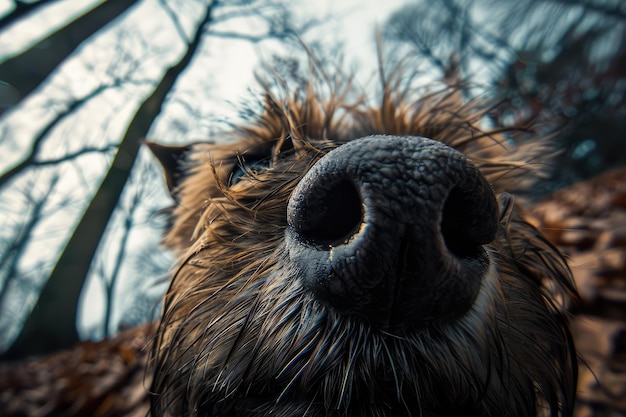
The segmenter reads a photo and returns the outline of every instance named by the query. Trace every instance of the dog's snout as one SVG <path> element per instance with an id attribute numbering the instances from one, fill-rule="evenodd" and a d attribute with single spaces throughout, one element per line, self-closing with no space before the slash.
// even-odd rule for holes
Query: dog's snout
<path id="1" fill-rule="evenodd" d="M 288 212 L 287 246 L 290 258 L 296 267 L 305 287 L 314 293 L 317 298 L 339 311 L 365 317 L 372 323 L 384 327 L 415 326 L 439 319 L 459 316 L 470 308 L 489 269 L 489 258 L 482 246 L 494 239 L 497 225 L 497 204 L 491 188 L 479 171 L 463 154 L 436 141 L 420 137 L 373 136 L 355 140 L 330 152 L 316 163 L 303 178 L 290 198 Z"/>

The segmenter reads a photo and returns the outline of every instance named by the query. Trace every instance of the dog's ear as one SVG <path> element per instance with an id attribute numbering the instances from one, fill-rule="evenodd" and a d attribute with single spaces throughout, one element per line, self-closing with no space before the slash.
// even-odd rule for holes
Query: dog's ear
<path id="1" fill-rule="evenodd" d="M 171 195 L 174 196 L 174 192 L 180 181 L 184 173 L 184 166 L 186 159 L 186 155 L 191 149 L 193 144 L 181 146 L 170 146 L 162 145 L 148 141 L 144 141 L 145 145 L 149 148 L 152 153 L 157 159 L 163 169 L 168 189 Z"/>

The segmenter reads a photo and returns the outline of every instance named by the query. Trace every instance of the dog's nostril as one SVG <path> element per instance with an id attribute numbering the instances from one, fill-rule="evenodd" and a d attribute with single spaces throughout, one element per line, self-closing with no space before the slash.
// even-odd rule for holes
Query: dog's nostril
<path id="1" fill-rule="evenodd" d="M 492 232 L 493 226 L 487 217 L 480 214 L 479 210 L 482 210 L 485 205 L 483 201 L 484 196 L 476 194 L 475 189 L 471 193 L 458 187 L 454 187 L 449 193 L 443 205 L 441 214 L 440 229 L 443 240 L 448 250 L 453 254 L 459 257 L 468 257 L 475 256 L 480 250 L 481 245 L 488 243 L 493 239 Z"/>
<path id="2" fill-rule="evenodd" d="M 345 178 L 329 184 L 320 183 L 312 189 L 309 197 L 316 204 L 300 207 L 299 212 L 294 213 L 300 220 L 293 223 L 294 228 L 305 241 L 316 246 L 336 246 L 347 242 L 358 229 L 362 221 L 363 213 L 361 196 L 353 183 Z"/>

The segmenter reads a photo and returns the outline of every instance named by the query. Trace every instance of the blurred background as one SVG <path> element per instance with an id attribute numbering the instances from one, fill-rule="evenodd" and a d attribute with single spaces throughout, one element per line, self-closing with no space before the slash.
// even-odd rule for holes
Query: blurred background
<path id="1" fill-rule="evenodd" d="M 0 351 L 6 350 L 17 340 L 29 349 L 18 349 L 17 356 L 51 351 L 72 345 L 79 339 L 99 340 L 123 329 L 155 319 L 159 311 L 159 299 L 165 290 L 172 257 L 158 246 L 166 218 L 159 211 L 171 204 L 159 167 L 141 143 L 144 139 L 175 146 L 206 139 L 220 141 L 220 134 L 246 118 L 245 110 L 259 102 L 260 91 L 254 76 L 262 62 L 285 67 L 299 65 L 303 42 L 333 69 L 341 60 L 344 71 L 353 72 L 364 90 L 376 87 L 377 75 L 376 39 L 379 35 L 384 50 L 411 63 L 426 83 L 454 74 L 470 83 L 464 95 L 485 97 L 499 103 L 489 117 L 503 125 L 536 123 L 539 134 L 553 135 L 562 152 L 548 170 L 552 175 L 530 198 L 537 200 L 554 191 L 614 168 L 626 166 L 626 3 L 622 0 L 328 0 L 312 2 L 304 0 L 116 0 L 102 1 L 78 0 L 0 1 Z"/>

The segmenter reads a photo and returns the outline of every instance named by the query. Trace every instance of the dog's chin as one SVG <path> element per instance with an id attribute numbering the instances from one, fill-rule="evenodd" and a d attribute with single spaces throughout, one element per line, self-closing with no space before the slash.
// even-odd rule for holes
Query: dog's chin
<path id="1" fill-rule="evenodd" d="M 242 280 L 253 284 L 244 289 L 232 289 L 233 295 L 220 311 L 212 311 L 211 317 L 222 317 L 218 320 L 196 316 L 187 316 L 163 356 L 169 360 L 170 393 L 180 394 L 171 398 L 177 414 L 184 415 L 191 409 L 199 410 L 197 415 L 259 416 L 485 416 L 489 415 L 524 416 L 536 415 L 544 391 L 559 391 L 560 387 L 554 376 L 562 374 L 559 364 L 569 353 L 559 350 L 563 326 L 559 316 L 551 313 L 538 294 L 528 294 L 514 304 L 534 313 L 527 322 L 514 320 L 519 313 L 501 296 L 512 289 L 500 287 L 502 282 L 509 282 L 491 267 L 471 308 L 463 316 L 393 332 L 370 325 L 366 319 L 342 314 L 319 302 L 283 269 L 273 271 L 260 280 Z M 541 329 L 554 334 L 542 341 Z M 556 408 L 563 398 L 545 398 L 553 401 Z M 168 384 L 163 378 L 157 372 L 157 382 Z M 189 398 L 181 399 L 181 391 Z M 550 360 L 550 354 L 560 359 Z"/>
<path id="2" fill-rule="evenodd" d="M 287 259 L 284 243 L 277 245 L 273 252 L 251 264 L 242 259 L 241 266 L 195 261 L 206 256 L 201 250 L 179 269 L 172 285 L 173 296 L 166 300 L 165 311 L 155 345 L 153 392 L 158 393 L 152 405 L 155 415 L 237 416 L 442 416 L 493 416 L 524 417 L 541 415 L 562 416 L 570 415 L 575 384 L 576 359 L 565 317 L 541 284 L 541 274 L 531 269 L 541 259 L 543 271 L 564 266 L 557 254 L 551 259 L 546 250 L 530 253 L 513 263 L 505 238 L 488 246 L 490 266 L 469 309 L 462 315 L 394 329 L 370 324 L 369 318 L 338 312 L 307 289 Z M 514 229 L 523 235 L 535 233 L 529 223 L 518 223 Z M 182 277 L 201 283 L 193 288 Z"/>

